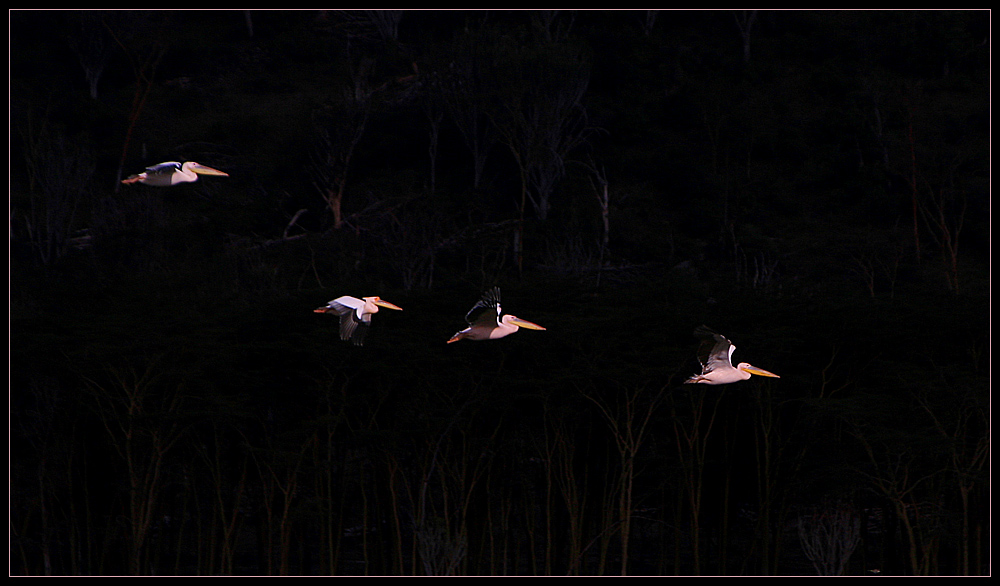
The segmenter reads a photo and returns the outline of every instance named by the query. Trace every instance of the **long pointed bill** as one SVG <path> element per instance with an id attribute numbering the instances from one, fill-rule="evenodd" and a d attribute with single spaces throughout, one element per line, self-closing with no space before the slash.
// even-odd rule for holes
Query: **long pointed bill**
<path id="1" fill-rule="evenodd" d="M 534 330 L 545 330 L 546 328 L 531 322 L 518 318 L 511 318 L 511 323 L 523 328 Z"/>
<path id="2" fill-rule="evenodd" d="M 376 300 L 372 302 L 381 307 L 396 310 L 402 311 L 402 308 L 395 305 L 389 302 L 382 300 Z"/>
<path id="3" fill-rule="evenodd" d="M 751 374 L 768 377 L 780 378 L 780 376 L 765 370 L 752 366 L 748 366 L 743 369 Z"/>
<path id="4" fill-rule="evenodd" d="M 198 174 L 202 175 L 223 176 L 229 176 L 229 174 L 225 172 L 212 168 L 198 164 L 191 166 L 191 170 Z"/>

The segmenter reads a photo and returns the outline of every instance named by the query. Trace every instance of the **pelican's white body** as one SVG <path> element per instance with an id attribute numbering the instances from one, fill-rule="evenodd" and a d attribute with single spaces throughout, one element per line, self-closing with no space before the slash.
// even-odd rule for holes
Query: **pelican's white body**
<path id="1" fill-rule="evenodd" d="M 727 338 L 703 327 L 695 330 L 695 335 L 705 340 L 703 344 L 712 343 L 711 350 L 698 357 L 702 364 L 702 372 L 687 379 L 684 383 L 699 383 L 713 385 L 722 385 L 747 380 L 754 374 L 767 377 L 780 378 L 779 376 L 767 371 L 743 362 L 733 367 L 731 360 L 735 347 Z"/>
<path id="2" fill-rule="evenodd" d="M 329 302 L 326 306 L 315 309 L 315 313 L 334 313 L 340 316 L 340 336 L 342 340 L 351 341 L 356 345 L 362 345 L 368 328 L 371 322 L 371 316 L 379 311 L 379 307 L 384 307 L 396 310 L 402 309 L 394 304 L 381 300 L 378 296 L 359 298 L 348 296 L 342 296 Z"/>
<path id="3" fill-rule="evenodd" d="M 127 184 L 139 182 L 148 185 L 162 187 L 197 181 L 200 174 L 222 176 L 228 176 L 227 173 L 190 161 L 182 163 L 170 161 L 147 167 L 145 172 L 129 177 L 121 182 Z"/>
<path id="4" fill-rule="evenodd" d="M 545 328 L 512 315 L 501 315 L 499 288 L 494 288 L 486 292 L 467 314 L 465 319 L 470 326 L 456 333 L 447 341 L 450 343 L 465 339 L 475 341 L 480 341 L 500 339 L 516 332 L 521 328 L 537 330 L 545 330 Z"/>

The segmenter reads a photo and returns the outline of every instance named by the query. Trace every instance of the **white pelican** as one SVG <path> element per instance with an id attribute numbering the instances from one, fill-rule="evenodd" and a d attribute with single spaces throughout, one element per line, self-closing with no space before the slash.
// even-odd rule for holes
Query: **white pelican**
<path id="1" fill-rule="evenodd" d="M 497 286 L 484 293 L 483 297 L 473 306 L 465 317 L 470 326 L 454 334 L 446 343 L 450 343 L 465 339 L 476 341 L 499 339 L 515 332 L 522 327 L 534 330 L 545 330 L 544 327 L 511 315 L 501 315 L 500 298 L 500 291 Z"/>
<path id="2" fill-rule="evenodd" d="M 752 374 L 769 377 L 780 378 L 779 376 L 768 371 L 753 366 L 747 363 L 739 363 L 736 367 L 732 366 L 731 357 L 736 347 L 727 338 L 710 330 L 703 325 L 695 330 L 695 335 L 703 340 L 699 348 L 699 359 L 702 365 L 702 372 L 687 379 L 684 383 L 702 383 L 712 385 L 726 384 L 749 379 Z"/>
<path id="3" fill-rule="evenodd" d="M 198 181 L 198 175 L 228 176 L 229 174 L 191 161 L 182 163 L 176 162 L 166 162 L 147 167 L 145 172 L 131 176 L 122 180 L 122 184 L 141 183 L 154 186 L 170 186 L 182 183 Z"/>
<path id="4" fill-rule="evenodd" d="M 359 346 L 363 344 L 373 314 L 378 312 L 380 307 L 401 311 L 403 309 L 376 296 L 359 299 L 351 296 L 343 296 L 329 302 L 326 306 L 315 309 L 314 313 L 334 313 L 340 316 L 340 336 L 343 341 L 351 340 L 353 344 Z"/>

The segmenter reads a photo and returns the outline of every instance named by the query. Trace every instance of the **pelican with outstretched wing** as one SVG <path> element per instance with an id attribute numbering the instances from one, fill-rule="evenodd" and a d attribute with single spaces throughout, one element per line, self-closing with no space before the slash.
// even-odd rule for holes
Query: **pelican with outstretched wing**
<path id="1" fill-rule="evenodd" d="M 182 163 L 176 162 L 166 162 L 147 167 L 145 172 L 133 175 L 121 181 L 125 184 L 140 183 L 153 186 L 171 186 L 183 183 L 194 182 L 198 180 L 199 175 L 228 176 L 228 173 L 191 161 Z"/>
<path id="2" fill-rule="evenodd" d="M 499 339 L 516 332 L 521 328 L 536 330 L 546 330 L 542 326 L 516 317 L 512 315 L 505 315 L 501 313 L 500 298 L 500 291 L 497 286 L 484 293 L 483 297 L 473 306 L 466 316 L 469 327 L 455 333 L 446 343 L 450 343 L 465 339 L 476 341 Z"/>
<path id="3" fill-rule="evenodd" d="M 712 385 L 718 385 L 731 383 L 749 379 L 753 374 L 767 377 L 780 378 L 778 375 L 743 362 L 734 367 L 731 360 L 735 347 L 730 340 L 704 326 L 695 329 L 695 336 L 702 340 L 699 350 L 699 359 L 702 365 L 702 372 L 687 379 L 684 383 L 700 383 Z"/>
<path id="4" fill-rule="evenodd" d="M 371 316 L 379 311 L 379 307 L 401 311 L 403 309 L 376 296 L 371 297 L 357 298 L 350 296 L 343 296 L 329 302 L 326 306 L 315 309 L 314 313 L 330 313 L 338 315 L 340 319 L 340 338 L 345 341 L 350 340 L 353 344 L 359 346 L 363 344 L 368 330 L 371 324 Z"/>

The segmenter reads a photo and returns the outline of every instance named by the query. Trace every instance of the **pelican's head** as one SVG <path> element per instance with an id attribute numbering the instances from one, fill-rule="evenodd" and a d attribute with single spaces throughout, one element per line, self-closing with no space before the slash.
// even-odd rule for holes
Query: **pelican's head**
<path id="1" fill-rule="evenodd" d="M 372 297 L 364 297 L 365 301 L 369 302 L 377 306 L 395 310 L 402 311 L 402 308 L 395 305 L 389 302 L 382 300 L 377 296 Z"/>
<path id="2" fill-rule="evenodd" d="M 539 325 L 516 317 L 512 315 L 503 315 L 501 321 L 506 324 L 533 330 L 544 330 L 547 329 Z"/>
<path id="3" fill-rule="evenodd" d="M 777 378 L 780 378 L 780 376 L 765 370 L 753 366 L 749 364 L 744 362 L 745 363 L 740 363 L 737 367 L 738 370 L 748 373 L 761 376 Z"/>
<path id="4" fill-rule="evenodd" d="M 224 176 L 229 176 L 228 173 L 209 167 L 200 164 L 195 162 L 188 162 L 183 165 L 195 173 L 201 175 Z"/>

